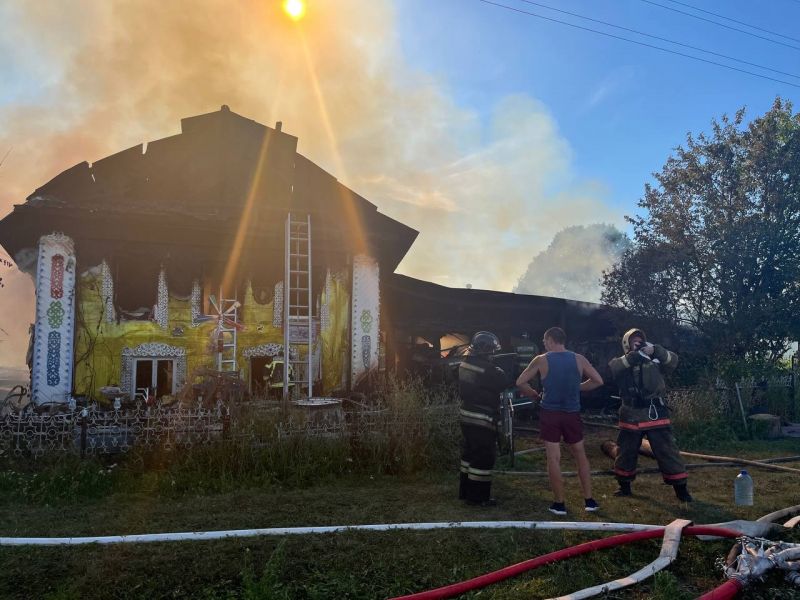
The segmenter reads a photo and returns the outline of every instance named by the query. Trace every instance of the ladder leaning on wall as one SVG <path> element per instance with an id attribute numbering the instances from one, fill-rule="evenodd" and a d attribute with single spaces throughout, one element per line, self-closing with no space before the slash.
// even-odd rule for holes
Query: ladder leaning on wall
<path id="1" fill-rule="evenodd" d="M 311 261 L 311 217 L 294 215 L 290 212 L 287 216 L 285 232 L 285 255 L 284 344 L 283 397 L 288 399 L 290 390 L 290 371 L 303 374 L 305 380 L 303 384 L 298 381 L 294 382 L 296 386 L 306 385 L 309 398 L 313 393 L 313 327 Z"/>
<path id="2" fill-rule="evenodd" d="M 222 291 L 220 291 L 218 304 L 213 295 L 208 298 L 218 314 L 214 316 L 219 321 L 215 330 L 217 338 L 217 372 L 233 372 L 238 373 L 237 354 L 237 334 L 240 327 L 238 319 L 238 309 L 240 305 L 239 301 L 235 299 L 226 299 L 222 297 Z"/>

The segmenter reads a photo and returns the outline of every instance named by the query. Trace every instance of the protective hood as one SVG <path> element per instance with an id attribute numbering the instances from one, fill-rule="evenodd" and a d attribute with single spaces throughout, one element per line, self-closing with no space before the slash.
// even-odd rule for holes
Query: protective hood
<path id="1" fill-rule="evenodd" d="M 622 338 L 622 345 L 623 349 L 626 354 L 631 351 L 630 344 L 630 338 L 635 334 L 640 335 L 645 342 L 647 341 L 646 337 L 644 333 L 641 329 L 636 328 L 632 328 L 625 333 Z"/>

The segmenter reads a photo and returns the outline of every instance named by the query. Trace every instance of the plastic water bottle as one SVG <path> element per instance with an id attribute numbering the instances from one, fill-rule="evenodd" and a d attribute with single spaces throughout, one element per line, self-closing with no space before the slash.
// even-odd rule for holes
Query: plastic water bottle
<path id="1" fill-rule="evenodd" d="M 742 470 L 739 475 L 735 478 L 734 487 L 735 504 L 745 506 L 753 506 L 753 481 L 752 479 L 746 470 Z"/>

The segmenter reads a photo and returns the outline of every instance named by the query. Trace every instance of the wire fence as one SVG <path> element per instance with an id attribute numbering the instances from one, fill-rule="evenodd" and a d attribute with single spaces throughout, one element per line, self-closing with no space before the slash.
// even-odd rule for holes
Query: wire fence
<path id="1" fill-rule="evenodd" d="M 783 421 L 791 422 L 800 419 L 800 404 L 796 387 L 796 377 L 791 375 L 759 379 L 744 379 L 730 383 L 719 379 L 714 387 L 697 387 L 673 389 L 668 394 L 668 403 L 673 412 L 673 420 L 678 423 L 703 421 L 726 417 L 737 419 L 756 414 L 769 414 L 777 416 Z"/>

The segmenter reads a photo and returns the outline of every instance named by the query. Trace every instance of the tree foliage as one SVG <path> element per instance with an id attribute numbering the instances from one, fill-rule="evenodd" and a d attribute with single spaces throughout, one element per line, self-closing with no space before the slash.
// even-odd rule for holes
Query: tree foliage
<path id="1" fill-rule="evenodd" d="M 603 301 L 645 315 L 669 319 L 674 323 L 692 327 L 709 340 L 715 358 L 751 359 L 772 364 L 784 354 L 791 340 L 800 339 L 800 114 L 793 113 L 791 103 L 777 99 L 767 113 L 745 125 L 743 108 L 731 119 L 725 116 L 712 122 L 712 134 L 687 135 L 686 147 L 678 147 L 655 178 L 658 185 L 646 185 L 644 195 L 638 204 L 644 213 L 628 219 L 634 230 L 634 244 L 603 277 Z"/>

